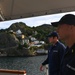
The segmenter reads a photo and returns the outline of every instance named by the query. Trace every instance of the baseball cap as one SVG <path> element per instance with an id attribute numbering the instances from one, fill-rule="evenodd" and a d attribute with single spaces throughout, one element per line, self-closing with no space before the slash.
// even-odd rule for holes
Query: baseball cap
<path id="1" fill-rule="evenodd" d="M 47 37 L 58 37 L 58 33 L 55 31 L 50 33 L 49 33 Z"/>
<path id="2" fill-rule="evenodd" d="M 75 15 L 71 14 L 67 14 L 65 15 L 57 22 L 52 22 L 52 24 L 51 22 L 52 26 L 56 27 L 61 24 L 66 24 L 71 25 L 75 25 Z"/>

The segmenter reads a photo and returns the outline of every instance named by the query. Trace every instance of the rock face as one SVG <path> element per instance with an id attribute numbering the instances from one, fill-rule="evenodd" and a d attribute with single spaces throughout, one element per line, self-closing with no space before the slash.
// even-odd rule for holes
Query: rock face
<path id="1" fill-rule="evenodd" d="M 0 49 L 1 49 L 4 48 L 2 49 L 7 48 L 17 46 L 18 40 L 13 34 L 3 32 L 1 33 L 0 34 Z"/>
<path id="2" fill-rule="evenodd" d="M 14 48 L 15 49 L 16 48 L 18 43 L 18 39 L 12 34 L 4 32 L 1 32 L 0 35 L 0 56 L 3 55 L 1 56 L 5 55 L 3 56 L 7 55 L 6 56 L 8 55 L 8 51 L 7 50 Z M 13 52 L 13 50 L 10 51 Z"/>
<path id="3" fill-rule="evenodd" d="M 21 49 L 17 49 L 16 47 L 14 48 L 12 48 L 6 49 L 7 56 L 30 56 L 29 51 L 28 53 L 28 49 L 23 49 L 25 48 Z"/>
<path id="4" fill-rule="evenodd" d="M 25 48 L 19 49 L 18 46 L 19 42 L 15 35 L 13 34 L 8 33 L 4 32 L 0 33 L 0 56 L 30 56 L 29 51 L 29 50 Z"/>

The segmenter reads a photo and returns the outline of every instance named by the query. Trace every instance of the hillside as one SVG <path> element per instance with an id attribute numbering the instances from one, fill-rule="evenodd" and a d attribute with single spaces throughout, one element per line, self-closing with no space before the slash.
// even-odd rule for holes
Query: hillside
<path id="1" fill-rule="evenodd" d="M 55 30 L 55 28 L 48 24 L 44 24 L 36 27 L 30 27 L 25 24 L 26 23 L 18 22 L 20 23 L 15 23 L 11 25 L 8 29 L 9 30 L 18 31 L 16 30 L 20 29 L 24 35 L 28 37 L 29 36 L 33 36 L 37 38 L 39 40 L 45 40 L 45 38 L 51 31 Z M 35 34 L 35 30 L 37 33 L 38 34 Z"/>
<path id="2" fill-rule="evenodd" d="M 15 33 L 17 30 L 21 30 L 22 34 L 26 36 L 25 37 L 33 36 L 34 37 L 38 40 L 41 41 L 45 41 L 46 43 L 47 39 L 46 41 L 46 36 L 52 31 L 56 29 L 51 26 L 52 25 L 45 24 L 35 27 L 30 27 L 25 24 L 26 23 L 18 22 L 20 23 L 15 23 L 11 25 L 8 29 L 1 29 L 0 32 L 0 54 L 7 54 L 7 56 L 26 56 L 33 55 L 33 52 L 34 50 L 31 51 L 26 48 L 22 48 L 21 44 L 19 48 L 20 41 L 16 36 L 15 34 L 10 33 L 10 30 L 13 30 Z"/>
<path id="3" fill-rule="evenodd" d="M 5 48 L 17 46 L 18 40 L 14 35 L 6 32 L 2 32 L 1 34 L 0 32 L 0 49 L 3 48 Z"/>
<path id="4" fill-rule="evenodd" d="M 45 41 L 46 36 L 51 32 L 55 30 L 56 29 L 52 26 L 48 24 L 44 24 L 33 28 L 34 31 L 38 31 L 36 32 L 39 34 L 35 35 L 36 38 L 40 40 L 44 40 Z"/>
<path id="5" fill-rule="evenodd" d="M 8 29 L 9 30 L 13 30 L 15 32 L 20 29 L 24 35 L 28 36 L 32 34 L 33 31 L 31 27 L 27 26 L 25 23 L 21 22 L 17 23 L 15 23 L 11 25 Z"/>

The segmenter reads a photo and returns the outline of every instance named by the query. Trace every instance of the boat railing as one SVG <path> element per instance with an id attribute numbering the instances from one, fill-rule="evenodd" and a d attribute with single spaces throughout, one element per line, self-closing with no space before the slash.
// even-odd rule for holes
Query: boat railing
<path id="1" fill-rule="evenodd" d="M 49 71 L 47 70 L 49 70 L 48 65 L 45 65 L 44 68 L 45 75 L 49 75 Z"/>
<path id="2" fill-rule="evenodd" d="M 4 69 L 0 69 L 0 75 L 26 75 L 26 71 L 24 70 L 12 70 Z"/>

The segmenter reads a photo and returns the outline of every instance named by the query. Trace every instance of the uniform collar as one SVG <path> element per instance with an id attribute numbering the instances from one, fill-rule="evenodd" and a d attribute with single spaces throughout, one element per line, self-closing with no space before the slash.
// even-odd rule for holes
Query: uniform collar
<path id="1" fill-rule="evenodd" d="M 70 50 L 73 52 L 71 53 L 75 53 L 75 42 L 71 47 Z"/>
<path id="2" fill-rule="evenodd" d="M 58 44 L 58 40 L 57 42 L 52 46 L 56 46 Z"/>
<path id="3" fill-rule="evenodd" d="M 66 55 L 68 52 L 68 54 L 70 53 L 74 53 L 75 55 L 75 45 L 74 43 L 71 47 L 70 49 L 67 45 L 66 51 Z"/>

